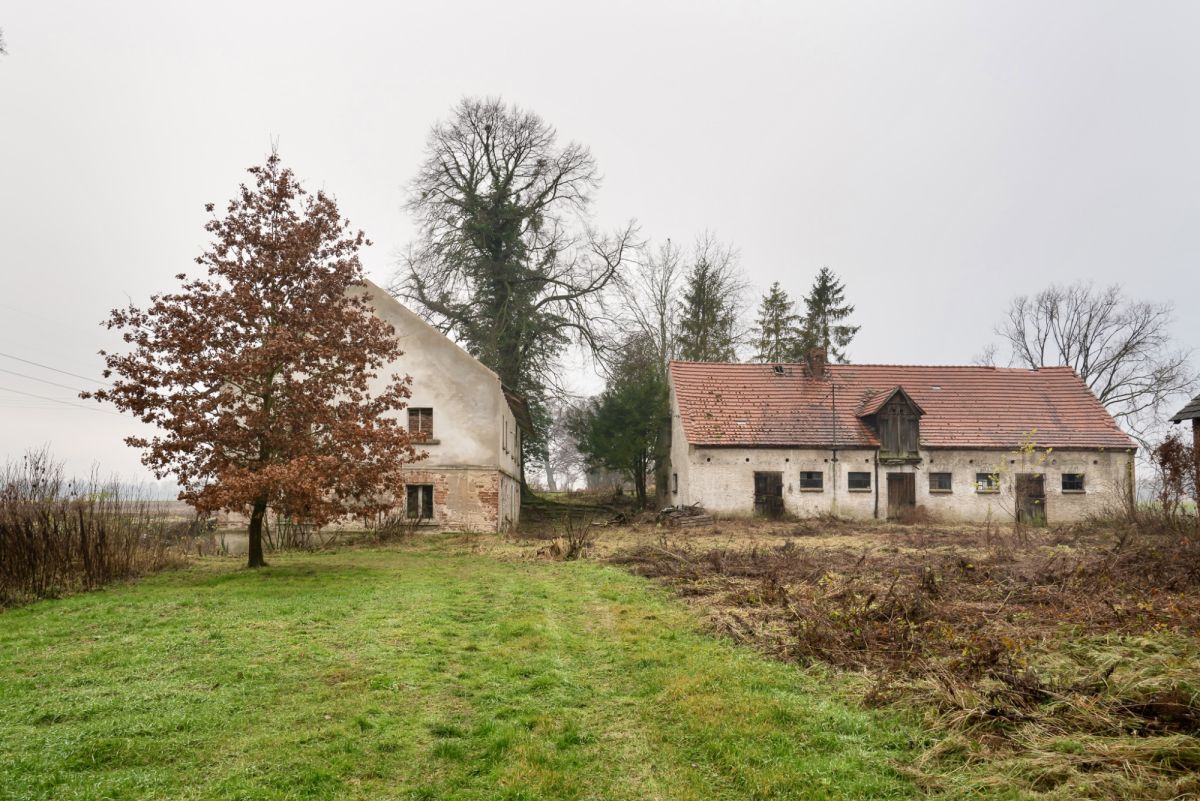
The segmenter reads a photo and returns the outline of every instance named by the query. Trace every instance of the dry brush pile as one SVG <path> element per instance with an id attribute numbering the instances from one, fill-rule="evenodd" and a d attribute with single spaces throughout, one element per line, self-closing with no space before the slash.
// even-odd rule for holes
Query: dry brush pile
<path id="1" fill-rule="evenodd" d="M 959 763 L 974 782 L 998 782 L 1053 796 L 1173 798 L 1200 790 L 1200 537 L 1189 528 L 1124 525 L 1119 531 L 1095 525 L 1051 532 L 1005 531 L 918 526 L 879 526 L 870 548 L 830 546 L 827 535 L 845 522 L 801 523 L 774 543 L 697 548 L 682 539 L 635 546 L 614 557 L 643 575 L 661 578 L 705 607 L 719 629 L 782 658 L 805 663 L 819 662 L 868 676 L 863 695 L 868 702 L 919 709 L 941 736 L 914 771 L 927 779 Z M 804 546 L 806 536 L 824 536 L 821 546 Z M 989 770 L 971 771 L 986 760 Z"/>

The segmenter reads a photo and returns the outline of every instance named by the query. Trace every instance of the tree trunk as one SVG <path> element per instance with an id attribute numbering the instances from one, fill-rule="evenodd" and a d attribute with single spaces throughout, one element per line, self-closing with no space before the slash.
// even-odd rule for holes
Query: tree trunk
<path id="1" fill-rule="evenodd" d="M 659 509 L 671 505 L 669 481 L 671 468 L 670 459 L 670 442 L 672 431 L 672 421 L 670 416 L 666 416 L 660 422 L 660 430 L 656 439 L 655 468 L 656 503 Z"/>
<path id="2" fill-rule="evenodd" d="M 255 568 L 267 566 L 263 555 L 262 538 L 263 523 L 267 508 L 266 498 L 260 498 L 254 501 L 251 514 L 248 533 L 248 560 L 247 567 Z"/>
<path id="3" fill-rule="evenodd" d="M 635 473 L 634 479 L 636 499 L 638 508 L 644 510 L 646 507 L 647 494 L 646 469 L 646 465 L 641 465 Z"/>
<path id="4" fill-rule="evenodd" d="M 549 459 L 545 459 L 543 463 L 546 476 L 547 490 L 552 493 L 557 491 L 555 476 L 552 465 Z"/>
<path id="5" fill-rule="evenodd" d="M 1200 417 L 1192 419 L 1193 441 L 1192 445 L 1194 462 L 1193 468 L 1194 470 L 1194 480 L 1195 488 L 1194 501 L 1196 505 L 1197 528 L 1200 530 Z"/>

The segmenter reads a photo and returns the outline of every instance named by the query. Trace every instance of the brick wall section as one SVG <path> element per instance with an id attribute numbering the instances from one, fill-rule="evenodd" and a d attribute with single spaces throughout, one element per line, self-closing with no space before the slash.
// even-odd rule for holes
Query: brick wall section
<path id="1" fill-rule="evenodd" d="M 455 531 L 497 531 L 501 529 L 501 495 L 502 481 L 508 479 L 498 470 L 477 469 L 405 470 L 406 485 L 427 484 L 433 486 L 434 518 L 427 524 L 430 530 Z"/>
<path id="2" fill-rule="evenodd" d="M 500 471 L 496 471 L 475 476 L 472 482 L 474 495 L 477 500 L 482 515 L 487 522 L 486 531 L 498 531 L 500 488 Z"/>

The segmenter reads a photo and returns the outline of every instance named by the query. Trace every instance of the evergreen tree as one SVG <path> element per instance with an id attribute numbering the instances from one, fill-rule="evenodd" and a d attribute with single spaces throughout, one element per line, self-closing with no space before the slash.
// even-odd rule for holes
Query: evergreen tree
<path id="1" fill-rule="evenodd" d="M 736 360 L 737 324 L 740 298 L 743 286 L 736 269 L 736 258 L 733 252 L 716 244 L 711 238 L 705 237 L 697 246 L 694 263 L 686 279 L 679 319 L 678 349 L 679 359 L 689 361 L 719 362 Z"/>
<path id="2" fill-rule="evenodd" d="M 567 428 L 576 439 L 578 448 L 591 466 L 624 472 L 633 481 L 639 508 L 645 508 L 647 500 L 647 477 L 660 452 L 661 420 L 669 414 L 667 386 L 658 364 L 657 350 L 652 339 L 642 334 L 633 334 L 625 340 L 605 390 L 579 413 L 568 416 Z"/>
<path id="3" fill-rule="evenodd" d="M 801 318 L 795 312 L 793 303 L 778 282 L 774 282 L 760 304 L 757 322 L 754 330 L 756 349 L 755 360 L 764 363 L 776 363 L 796 360 L 798 356 L 798 324 Z"/>
<path id="4" fill-rule="evenodd" d="M 806 312 L 804 318 L 801 342 L 803 351 L 823 346 L 830 360 L 847 363 L 845 349 L 861 327 L 848 325 L 844 322 L 853 314 L 855 307 L 846 303 L 844 285 L 828 267 L 822 267 L 805 301 Z"/>

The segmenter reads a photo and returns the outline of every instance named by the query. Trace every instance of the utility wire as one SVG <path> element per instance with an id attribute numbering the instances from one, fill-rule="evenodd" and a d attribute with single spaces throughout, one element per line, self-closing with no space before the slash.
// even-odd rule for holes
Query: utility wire
<path id="1" fill-rule="evenodd" d="M 70 390 L 77 392 L 82 392 L 76 387 L 66 385 L 18 372 L 0 368 L 0 372 L 43 383 L 53 386 Z"/>
<path id="2" fill-rule="evenodd" d="M 82 409 L 120 416 L 119 414 L 101 408 L 89 406 L 46 396 L 39 395 L 18 390 L 7 387 L 0 386 L 0 391 L 5 391 L 41 400 L 53 402 Z"/>
<path id="3" fill-rule="evenodd" d="M 111 386 L 110 382 L 66 371 L 37 362 L 19 357 L 6 353 L 0 352 L 0 356 L 31 365 L 76 378 L 109 386 Z"/>

